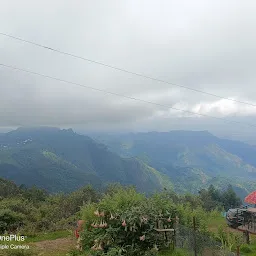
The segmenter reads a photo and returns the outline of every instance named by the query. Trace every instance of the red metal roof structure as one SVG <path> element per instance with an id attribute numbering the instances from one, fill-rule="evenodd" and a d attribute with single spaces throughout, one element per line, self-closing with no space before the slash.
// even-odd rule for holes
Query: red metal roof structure
<path id="1" fill-rule="evenodd" d="M 244 202 L 245 201 L 247 203 L 256 205 L 256 191 L 255 191 L 251 193 L 245 198 Z"/>

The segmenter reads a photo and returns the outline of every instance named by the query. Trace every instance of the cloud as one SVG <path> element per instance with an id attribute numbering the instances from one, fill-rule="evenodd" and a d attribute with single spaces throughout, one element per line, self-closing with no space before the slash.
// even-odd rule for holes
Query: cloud
<path id="1" fill-rule="evenodd" d="M 256 55 L 256 37 L 254 32 L 256 23 L 254 12 L 256 4 L 253 0 L 245 4 L 241 1 L 199 0 L 194 1 L 184 0 L 163 1 L 144 0 L 119 1 L 115 0 L 103 1 L 80 1 L 76 3 L 62 0 L 37 2 L 30 0 L 19 1 L 11 0 L 2 0 L 0 14 L 1 32 L 7 33 L 81 56 L 125 69 L 226 97 L 256 104 L 256 79 L 255 75 Z M 1 62 L 11 65 L 105 90 L 165 105 L 161 107 L 114 96 L 36 76 L 0 68 L 0 126 L 33 125 L 52 125 L 81 126 L 99 129 L 170 129 L 175 127 L 186 128 L 191 125 L 196 129 L 205 128 L 211 130 L 220 128 L 218 121 L 201 117 L 199 123 L 198 116 L 182 113 L 167 107 L 174 107 L 203 114 L 229 118 L 247 118 L 241 120 L 251 122 L 255 121 L 255 107 L 244 105 L 194 92 L 170 85 L 146 79 L 45 50 L 0 36 L 0 52 Z M 224 124 L 230 129 L 236 129 L 231 125 Z"/>
<path id="2" fill-rule="evenodd" d="M 238 104 L 228 100 L 223 99 L 210 103 L 204 102 L 206 103 L 202 103 L 196 104 L 193 108 L 192 106 L 192 111 L 201 114 L 209 115 L 213 115 L 222 117 L 229 116 L 256 116 L 256 107 L 245 105 Z"/>

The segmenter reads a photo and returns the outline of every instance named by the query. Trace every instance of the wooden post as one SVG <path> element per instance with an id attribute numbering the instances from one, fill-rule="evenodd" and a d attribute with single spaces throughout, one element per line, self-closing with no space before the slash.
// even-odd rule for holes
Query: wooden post
<path id="1" fill-rule="evenodd" d="M 240 246 L 237 246 L 237 256 L 240 256 Z"/>
<path id="2" fill-rule="evenodd" d="M 249 232 L 247 229 L 245 232 L 246 239 L 246 243 L 249 244 L 250 244 L 250 239 Z"/>
<path id="3" fill-rule="evenodd" d="M 194 215 L 193 220 L 193 227 L 194 233 L 193 231 L 194 237 L 194 255 L 197 256 L 197 250 L 196 246 L 197 248 L 196 237 L 196 220 Z"/>
<path id="4" fill-rule="evenodd" d="M 164 237 L 166 244 L 168 239 L 167 237 L 167 233 L 168 232 L 164 231 Z M 166 230 L 167 229 L 166 225 L 163 224 L 163 229 Z"/>
<path id="5" fill-rule="evenodd" d="M 179 226 L 179 220 L 178 216 L 176 216 L 174 230 L 174 247 L 178 246 L 177 245 L 177 238 Z"/>
<path id="6" fill-rule="evenodd" d="M 253 230 L 255 233 L 255 225 L 256 227 L 255 220 L 255 215 L 253 215 Z"/>

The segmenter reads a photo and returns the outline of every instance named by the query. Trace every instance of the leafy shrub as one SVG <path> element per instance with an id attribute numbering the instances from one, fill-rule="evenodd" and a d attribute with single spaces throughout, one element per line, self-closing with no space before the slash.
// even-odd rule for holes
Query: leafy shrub
<path id="1" fill-rule="evenodd" d="M 244 244 L 242 246 L 241 244 L 240 251 L 243 253 L 251 253 L 252 251 L 252 249 L 248 246 L 250 245 Z"/>
<path id="2" fill-rule="evenodd" d="M 156 239 L 159 235 L 154 229 L 156 220 L 149 208 L 153 207 L 149 204 L 144 195 L 138 194 L 134 189 L 130 188 L 128 189 L 121 189 L 117 192 L 113 194 L 107 194 L 99 204 L 89 205 L 83 209 L 83 219 L 85 219 L 87 224 L 83 236 L 87 239 L 82 240 L 85 247 L 87 248 L 100 249 L 109 248 L 108 254 L 112 255 L 120 255 L 121 251 L 127 255 L 132 251 L 138 255 L 139 255 L 146 251 L 152 247 L 152 241 Z"/>
<path id="3" fill-rule="evenodd" d="M 156 194 L 149 198 L 147 198 L 142 194 L 137 193 L 134 188 L 120 188 L 105 195 L 99 203 L 90 204 L 82 208 L 82 216 L 86 223 L 83 231 L 81 237 L 82 244 L 84 249 L 91 249 L 93 255 L 103 255 L 104 252 L 111 256 L 120 255 L 155 255 L 159 251 L 170 246 L 166 241 L 163 232 L 159 232 L 155 230 L 159 220 L 161 221 L 162 228 L 172 229 L 174 227 L 176 216 L 180 216 L 180 223 L 191 225 L 193 216 L 198 216 L 202 215 L 202 218 L 198 218 L 197 226 L 199 230 L 205 228 L 204 223 L 207 219 L 206 215 L 202 208 L 198 208 L 193 211 L 190 205 L 175 205 L 167 193 Z"/>
<path id="4" fill-rule="evenodd" d="M 2 234 L 6 231 L 10 231 L 15 230 L 21 225 L 24 217 L 23 216 L 23 215 L 12 211 L 8 209 L 1 209 L 0 212 L 0 234 Z"/>
<path id="5" fill-rule="evenodd" d="M 234 250 L 236 247 L 242 244 L 243 239 L 242 235 L 224 231 L 223 227 L 220 226 L 218 229 L 218 230 L 217 234 L 215 234 L 215 239 L 221 242 L 221 246 L 223 250 L 227 250 L 226 249 L 230 251 Z"/>

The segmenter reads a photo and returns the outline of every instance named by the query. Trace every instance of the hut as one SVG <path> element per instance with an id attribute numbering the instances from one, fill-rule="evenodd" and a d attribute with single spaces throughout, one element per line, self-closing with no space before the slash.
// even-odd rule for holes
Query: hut
<path id="1" fill-rule="evenodd" d="M 255 206 L 253 207 L 248 207 L 247 210 L 243 212 L 243 218 L 242 225 L 239 226 L 238 229 L 244 232 L 247 232 L 252 234 L 256 234 L 256 191 L 254 191 L 247 196 L 244 201 L 249 204 Z"/>

